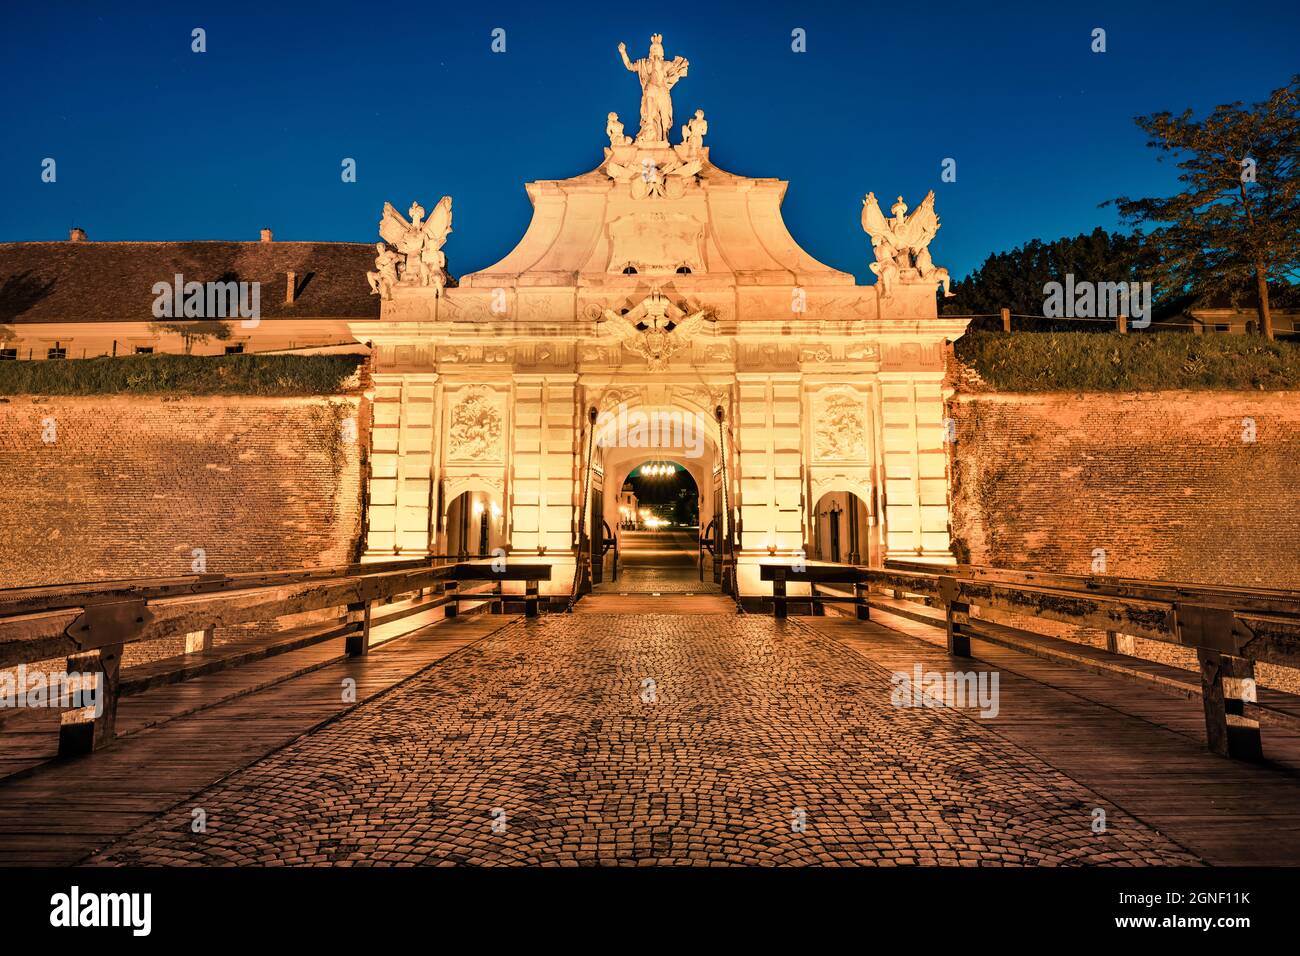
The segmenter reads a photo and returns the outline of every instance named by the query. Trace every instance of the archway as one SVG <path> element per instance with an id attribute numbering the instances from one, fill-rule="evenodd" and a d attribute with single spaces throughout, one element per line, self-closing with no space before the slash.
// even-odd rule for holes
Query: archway
<path id="1" fill-rule="evenodd" d="M 603 580 L 608 586 L 602 589 L 623 592 L 648 592 L 713 590 L 700 582 L 707 579 L 711 585 L 710 566 L 702 568 L 699 518 L 702 501 L 698 482 L 687 464 L 656 455 L 634 465 L 625 477 L 619 491 L 617 509 L 617 578 L 613 554 L 606 554 Z"/>
<path id="2" fill-rule="evenodd" d="M 460 559 L 484 557 L 490 557 L 496 549 L 505 547 L 504 515 L 502 505 L 487 491 L 471 490 L 460 493 L 448 505 L 445 518 L 446 554 Z"/>
<path id="3" fill-rule="evenodd" d="M 872 532 L 874 522 L 869 504 L 852 491 L 836 490 L 823 494 L 818 500 L 812 514 L 812 532 L 808 556 L 809 560 L 840 563 L 877 565 L 878 559 L 875 536 Z"/>
<path id="4" fill-rule="evenodd" d="M 708 526 L 720 508 L 721 478 L 715 420 L 700 410 L 677 406 L 645 406 L 627 402 L 605 408 L 597 422 L 595 460 L 599 477 L 593 488 L 591 522 L 593 531 L 616 541 L 599 563 L 593 559 L 593 584 L 602 590 L 687 591 L 714 590 L 711 561 L 701 568 L 700 529 Z M 619 559 L 615 581 L 615 550 Z"/>

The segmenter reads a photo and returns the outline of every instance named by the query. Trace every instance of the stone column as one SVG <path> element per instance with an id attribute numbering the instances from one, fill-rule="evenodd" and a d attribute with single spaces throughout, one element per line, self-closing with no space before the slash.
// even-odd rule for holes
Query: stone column
<path id="1" fill-rule="evenodd" d="M 514 380 L 514 448 L 510 463 L 511 551 L 517 554 L 537 553 L 542 547 L 553 565 L 552 580 L 541 584 L 543 594 L 563 594 L 570 590 L 573 565 L 572 545 L 576 510 L 579 505 L 586 449 L 577 447 L 583 437 L 578 425 L 581 419 L 575 375 L 515 375 Z"/>
<path id="2" fill-rule="evenodd" d="M 885 493 L 886 559 L 951 561 L 948 530 L 949 518 L 943 421 L 944 415 L 942 373 L 899 373 L 882 371 L 880 389 Z"/>
<path id="3" fill-rule="evenodd" d="M 797 373 L 737 373 L 738 398 L 733 433 L 736 437 L 735 461 L 739 472 L 739 514 L 743 532 L 739 541 L 738 572 L 741 595 L 771 594 L 770 585 L 759 582 L 757 564 L 772 548 L 788 557 L 803 546 L 802 453 L 801 376 Z"/>
<path id="4" fill-rule="evenodd" d="M 432 538 L 431 492 L 435 486 L 434 461 L 437 373 L 375 373 L 374 386 L 366 559 L 427 556 Z"/>

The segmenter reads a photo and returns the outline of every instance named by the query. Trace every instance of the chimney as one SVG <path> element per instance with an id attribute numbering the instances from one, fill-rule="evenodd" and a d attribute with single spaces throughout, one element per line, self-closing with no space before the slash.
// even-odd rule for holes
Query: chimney
<path id="1" fill-rule="evenodd" d="M 290 270 L 287 274 L 286 299 L 285 300 L 286 304 L 293 304 L 295 300 L 296 288 L 296 272 Z"/>
<path id="2" fill-rule="evenodd" d="M 87 236 L 85 230 L 79 227 L 74 227 L 70 229 L 68 242 L 83 242 L 87 241 Z"/>
<path id="3" fill-rule="evenodd" d="M 273 234 L 271 229 L 267 228 L 260 229 L 260 242 L 265 243 L 269 243 L 273 241 Z"/>

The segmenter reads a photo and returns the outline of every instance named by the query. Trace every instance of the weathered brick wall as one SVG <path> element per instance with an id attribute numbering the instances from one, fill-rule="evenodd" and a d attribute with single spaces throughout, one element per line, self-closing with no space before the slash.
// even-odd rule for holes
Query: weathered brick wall
<path id="1" fill-rule="evenodd" d="M 950 404 L 959 439 L 952 447 L 953 532 L 959 554 L 973 563 L 1091 574 L 1094 548 L 1106 550 L 1106 574 L 1229 584 L 1300 588 L 1300 395 L 1293 393 L 1165 392 L 1146 394 L 961 395 Z M 1245 418 L 1255 422 L 1254 442 L 1243 440 Z"/>
<path id="2" fill-rule="evenodd" d="M 342 421 L 358 418 L 358 397 L 325 398 L 13 397 L 0 401 L 0 482 L 6 506 L 0 510 L 0 587 L 190 573 L 195 549 L 203 549 L 210 573 L 264 570 L 346 562 L 354 557 L 361 526 L 361 453 L 368 438 L 362 428 L 351 441 Z"/>
<path id="3" fill-rule="evenodd" d="M 954 550 L 959 560 L 986 565 L 1081 574 L 1093 573 L 1094 550 L 1105 549 L 1105 574 L 1205 583 L 1300 588 L 1300 396 L 1294 393 L 1164 392 L 1139 394 L 960 394 L 948 404 L 958 432 L 950 453 Z M 1186 668 L 1195 667 L 1194 655 L 1180 648 L 1138 639 L 1136 655 Z M 1026 626 L 1093 644 L 1102 643 L 1102 633 L 1038 621 Z M 1260 665 L 1260 682 L 1300 693 L 1296 671 Z M 1011 623 L 1024 623 L 1003 615 L 989 615 Z M 1250 438 L 1248 420 L 1254 423 L 1254 442 Z"/>

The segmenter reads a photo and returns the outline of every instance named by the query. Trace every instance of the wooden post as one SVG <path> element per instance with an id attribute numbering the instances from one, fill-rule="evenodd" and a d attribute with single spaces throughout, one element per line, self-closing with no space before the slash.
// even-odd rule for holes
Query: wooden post
<path id="1" fill-rule="evenodd" d="M 96 714 L 81 710 L 64 712 L 60 728 L 59 756 L 87 754 L 106 745 L 113 739 L 120 684 L 120 667 L 124 643 L 107 645 L 84 653 L 68 656 L 66 668 L 69 673 L 96 673 Z"/>
<path id="2" fill-rule="evenodd" d="M 969 604 L 954 601 L 947 605 L 946 623 L 947 650 L 951 655 L 966 657 L 971 657 L 970 636 L 962 630 L 962 625 L 969 624 Z"/>
<path id="3" fill-rule="evenodd" d="M 443 585 L 443 596 L 449 598 L 449 602 L 444 606 L 444 614 L 446 618 L 455 618 L 458 614 L 457 589 L 458 583 L 454 580 L 446 580 Z"/>
<path id="4" fill-rule="evenodd" d="M 1117 316 L 1117 326 L 1119 334 L 1127 334 L 1127 316 L 1122 313 Z"/>
<path id="5" fill-rule="evenodd" d="M 1253 661 L 1239 656 L 1238 624 L 1234 610 L 1226 606 L 1180 604 L 1175 607 L 1179 643 L 1196 649 L 1200 670 L 1208 749 L 1222 756 L 1255 761 L 1263 760 L 1258 719 L 1245 716 L 1246 705 L 1256 701 Z"/>
<path id="6" fill-rule="evenodd" d="M 1011 324 L 1011 316 L 1009 308 L 1001 308 L 1001 316 L 1003 331 L 1008 333 L 1012 331 Z"/>
<path id="7" fill-rule="evenodd" d="M 208 628 L 204 630 L 187 633 L 185 640 L 185 654 L 210 652 L 213 646 L 214 628 Z"/>
<path id="8" fill-rule="evenodd" d="M 347 623 L 356 625 L 360 628 L 346 636 L 346 654 L 350 657 L 358 657 L 367 655 L 369 646 L 371 623 L 371 606 L 369 600 L 347 604 Z"/>
<path id="9" fill-rule="evenodd" d="M 535 580 L 526 580 L 525 603 L 525 614 L 527 618 L 534 618 L 538 616 L 539 581 Z"/>
<path id="10" fill-rule="evenodd" d="M 859 620 L 870 620 L 870 608 L 867 602 L 869 592 L 864 584 L 860 581 L 855 581 L 854 586 L 856 618 Z"/>
<path id="11" fill-rule="evenodd" d="M 774 569 L 773 590 L 773 603 L 774 619 L 785 619 L 788 615 L 785 571 L 784 567 L 778 567 Z"/>
<path id="12" fill-rule="evenodd" d="M 1208 746 L 1211 751 L 1225 757 L 1258 762 L 1263 760 L 1259 721 L 1245 714 L 1246 704 L 1256 702 L 1256 690 L 1253 661 L 1215 651 L 1198 648 Z"/>

